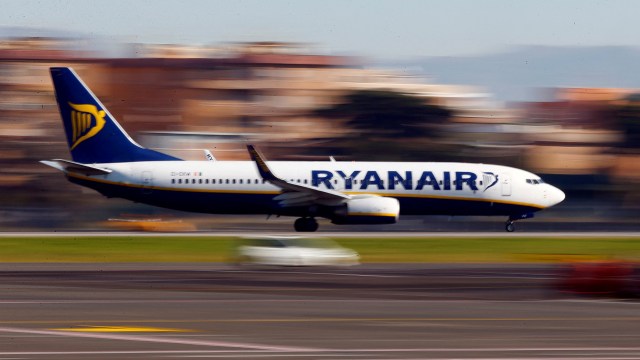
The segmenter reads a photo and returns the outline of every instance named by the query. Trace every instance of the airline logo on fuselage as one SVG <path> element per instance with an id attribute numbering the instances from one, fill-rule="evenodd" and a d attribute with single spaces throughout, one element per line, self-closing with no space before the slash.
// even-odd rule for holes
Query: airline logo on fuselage
<path id="1" fill-rule="evenodd" d="M 84 141 L 98 134 L 103 128 L 106 122 L 104 118 L 105 116 L 105 111 L 99 110 L 95 105 L 87 104 L 75 104 L 70 102 L 68 103 L 71 108 L 70 114 L 71 118 L 72 131 L 71 150 Z"/>
<path id="2" fill-rule="evenodd" d="M 376 171 L 362 171 L 358 170 L 348 173 L 342 171 L 312 170 L 311 174 L 312 184 L 318 187 L 322 185 L 329 189 L 333 189 L 337 179 L 345 190 L 367 190 L 371 188 L 375 190 L 393 190 L 397 189 L 414 190 L 421 190 L 429 188 L 435 191 L 448 190 L 455 190 L 459 191 L 467 189 L 473 191 L 478 191 L 479 187 L 485 191 L 496 184 L 498 176 L 491 173 L 482 173 L 483 180 L 478 183 L 478 175 L 472 172 L 464 171 L 444 171 L 436 175 L 431 171 L 414 172 L 410 171 L 388 171 L 382 175 Z"/>

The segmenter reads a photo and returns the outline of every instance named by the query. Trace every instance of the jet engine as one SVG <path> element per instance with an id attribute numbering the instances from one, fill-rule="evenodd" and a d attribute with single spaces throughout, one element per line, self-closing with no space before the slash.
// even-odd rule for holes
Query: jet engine
<path id="1" fill-rule="evenodd" d="M 375 196 L 357 196 L 350 199 L 337 209 L 335 210 L 334 215 L 331 219 L 332 223 L 344 225 L 349 224 L 391 224 L 396 223 L 399 217 L 400 207 L 398 200 L 394 198 Z"/>

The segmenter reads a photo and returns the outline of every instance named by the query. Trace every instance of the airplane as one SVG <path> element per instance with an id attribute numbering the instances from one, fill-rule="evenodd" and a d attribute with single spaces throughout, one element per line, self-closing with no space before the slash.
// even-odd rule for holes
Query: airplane
<path id="1" fill-rule="evenodd" d="M 206 161 L 187 161 L 138 145 L 125 131 L 71 67 L 51 67 L 50 72 L 72 160 L 61 159 L 45 160 L 40 162 L 63 172 L 70 182 L 93 189 L 109 198 L 120 198 L 160 207 L 193 212 L 217 214 L 259 214 L 296 217 L 294 229 L 300 232 L 312 232 L 318 229 L 317 218 L 325 218 L 338 225 L 357 224 L 392 224 L 398 222 L 400 215 L 467 215 L 506 216 L 505 230 L 511 232 L 515 230 L 514 221 L 533 217 L 536 212 L 563 202 L 565 194 L 533 173 L 507 166 L 467 163 L 433 162 L 363 162 L 330 160 L 326 161 L 269 161 L 252 145 L 246 145 L 251 161 L 218 161 L 205 149 Z"/>

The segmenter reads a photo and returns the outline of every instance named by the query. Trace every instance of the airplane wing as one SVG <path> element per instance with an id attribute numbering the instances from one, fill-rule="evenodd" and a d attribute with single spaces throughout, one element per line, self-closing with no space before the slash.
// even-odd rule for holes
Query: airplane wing
<path id="1" fill-rule="evenodd" d="M 252 145 L 246 145 L 251 158 L 255 163 L 262 178 L 274 185 L 282 189 L 283 193 L 273 198 L 279 201 L 281 206 L 300 206 L 311 203 L 318 202 L 331 202 L 348 200 L 352 197 L 338 191 L 327 189 L 321 189 L 312 186 L 294 183 L 287 181 L 276 176 L 267 165 L 261 153 Z"/>
<path id="2" fill-rule="evenodd" d="M 60 159 L 55 159 L 51 160 L 43 160 L 39 162 L 64 172 L 66 173 L 69 172 L 79 173 L 85 175 L 103 175 L 108 174 L 112 172 L 112 170 L 95 166 L 83 164 L 68 160 Z"/>

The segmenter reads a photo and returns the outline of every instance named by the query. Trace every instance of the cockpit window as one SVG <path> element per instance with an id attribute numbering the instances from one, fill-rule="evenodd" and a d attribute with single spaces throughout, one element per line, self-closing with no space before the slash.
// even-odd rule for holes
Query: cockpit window
<path id="1" fill-rule="evenodd" d="M 529 184 L 537 185 L 538 184 L 544 184 L 545 182 L 541 179 L 526 179 L 526 182 Z"/>

